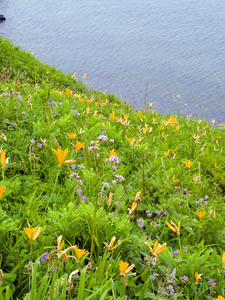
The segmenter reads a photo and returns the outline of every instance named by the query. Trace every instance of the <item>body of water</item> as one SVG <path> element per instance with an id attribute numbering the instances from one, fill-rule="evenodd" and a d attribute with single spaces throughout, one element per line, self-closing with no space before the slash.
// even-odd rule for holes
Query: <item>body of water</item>
<path id="1" fill-rule="evenodd" d="M 23 49 L 28 49 L 44 62 L 54 66 L 66 72 L 75 73 L 79 79 L 87 72 L 87 82 L 96 89 L 105 90 L 110 93 L 115 93 L 139 109 L 144 101 L 153 102 L 156 109 L 164 113 L 174 112 L 178 104 L 179 108 L 185 115 L 193 113 L 208 119 L 215 119 L 219 122 L 225 121 L 225 2 L 220 0 L 122 0 L 107 1 L 99 0 L 66 0 L 62 1 L 44 0 L 0 0 L 0 13 L 6 17 L 6 21 L 0 24 L 0 34 L 4 37 L 10 37 L 16 45 L 23 44 Z M 148 82 L 147 96 L 145 91 Z"/>

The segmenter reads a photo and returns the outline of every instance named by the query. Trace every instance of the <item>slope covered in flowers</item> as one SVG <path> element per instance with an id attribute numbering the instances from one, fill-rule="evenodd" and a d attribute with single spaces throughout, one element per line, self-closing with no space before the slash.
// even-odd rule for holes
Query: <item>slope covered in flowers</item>
<path id="1" fill-rule="evenodd" d="M 165 116 L 156 112 L 151 102 L 139 111 L 112 95 L 92 89 L 87 85 L 88 75 L 79 82 L 72 74 L 66 74 L 41 63 L 30 54 L 0 38 L 0 143 L 1 147 L 0 204 L 0 299 L 60 299 L 87 299 L 215 299 L 224 294 L 225 256 L 224 252 L 225 232 L 224 212 L 225 168 L 224 148 L 225 144 L 224 123 L 217 128 L 203 120 L 194 119 L 191 115 L 185 118 L 177 114 Z"/>

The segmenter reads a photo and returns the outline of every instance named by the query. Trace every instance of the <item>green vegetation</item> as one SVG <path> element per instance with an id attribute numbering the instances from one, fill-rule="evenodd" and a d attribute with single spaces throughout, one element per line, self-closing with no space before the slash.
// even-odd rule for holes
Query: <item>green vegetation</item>
<path id="1" fill-rule="evenodd" d="M 225 215 L 224 204 L 225 182 L 225 144 L 224 123 L 217 128 L 190 116 L 185 118 L 176 114 L 165 116 L 156 112 L 151 103 L 138 112 L 114 96 L 94 90 L 87 85 L 85 76 L 79 83 L 74 77 L 43 64 L 28 53 L 0 38 L 0 157 L 1 161 L 0 186 L 0 299 L 76 299 L 80 300 L 139 299 L 213 299 L 225 294 L 224 274 L 225 270 Z"/>

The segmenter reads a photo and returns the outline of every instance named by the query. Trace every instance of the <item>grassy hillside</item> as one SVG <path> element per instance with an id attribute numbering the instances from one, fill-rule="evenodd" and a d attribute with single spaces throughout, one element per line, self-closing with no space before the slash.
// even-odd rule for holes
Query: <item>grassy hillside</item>
<path id="1" fill-rule="evenodd" d="M 77 81 L 74 75 L 63 73 L 42 63 L 29 53 L 0 38 L 0 156 L 1 160 L 0 187 L 0 299 L 106 299 L 215 299 L 224 293 L 225 254 L 224 249 L 225 238 L 224 205 L 225 181 L 225 163 L 224 148 L 225 144 L 224 123 L 216 128 L 202 120 L 196 120 L 191 115 L 186 118 L 174 114 L 166 116 L 157 113 L 152 104 L 148 103 L 144 109 L 136 111 L 113 95 L 94 90 L 88 86 L 86 73 L 82 81 Z"/>

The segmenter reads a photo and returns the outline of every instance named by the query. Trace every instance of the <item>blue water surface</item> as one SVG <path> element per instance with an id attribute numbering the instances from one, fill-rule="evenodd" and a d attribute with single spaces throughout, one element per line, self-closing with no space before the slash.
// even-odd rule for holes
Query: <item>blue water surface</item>
<path id="1" fill-rule="evenodd" d="M 152 102 L 157 110 L 166 114 L 174 112 L 177 108 L 185 115 L 193 113 L 203 118 L 215 119 L 219 122 L 225 122 L 225 2 L 220 0 L 122 0 L 107 1 L 99 0 L 66 0 L 62 1 L 44 0 L 0 0 L 0 13 L 5 15 L 6 21 L 0 24 L 0 34 L 6 37 L 11 37 L 16 45 L 22 44 L 24 49 L 28 49 L 44 62 L 57 67 L 63 71 L 72 73 L 76 72 L 78 78 L 82 78 L 83 74 L 87 73 L 87 83 L 95 88 L 122 96 L 126 101 L 138 108 L 144 105 L 143 100 L 147 103 Z M 146 84 L 148 88 L 146 94 Z"/>

